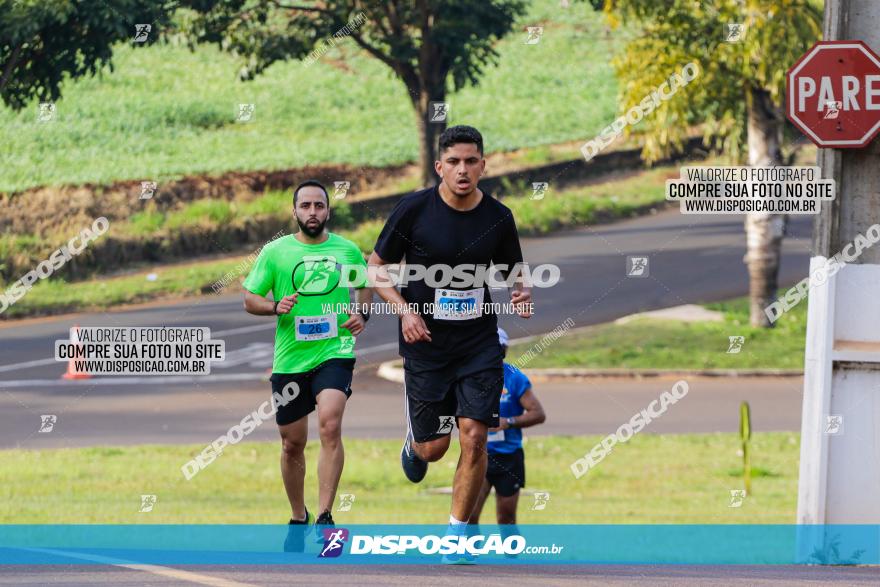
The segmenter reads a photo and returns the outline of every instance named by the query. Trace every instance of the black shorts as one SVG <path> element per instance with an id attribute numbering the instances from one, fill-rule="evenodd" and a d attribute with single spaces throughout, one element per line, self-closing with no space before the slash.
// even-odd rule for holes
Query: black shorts
<path id="1" fill-rule="evenodd" d="M 500 344 L 493 344 L 471 355 L 449 359 L 420 360 L 404 358 L 406 409 L 407 424 L 416 442 L 425 442 L 450 434 L 458 417 L 466 417 L 483 422 L 490 427 L 498 426 L 499 403 L 504 381 L 503 360 Z"/>
<path id="2" fill-rule="evenodd" d="M 346 397 L 350 397 L 352 391 L 351 386 L 355 359 L 329 359 L 307 372 L 301 373 L 273 373 L 270 378 L 273 394 L 284 396 L 283 390 L 290 382 L 295 382 L 299 388 L 299 394 L 291 401 L 285 405 L 277 405 L 276 420 L 277 425 L 285 425 L 296 421 L 315 410 L 317 395 L 324 389 L 337 389 L 345 393 Z M 287 396 L 294 392 L 288 389 Z"/>
<path id="3" fill-rule="evenodd" d="M 495 488 L 496 495 L 504 497 L 512 496 L 525 486 L 524 452 L 521 448 L 510 454 L 498 453 L 489 453 L 486 478 L 490 486 Z"/>

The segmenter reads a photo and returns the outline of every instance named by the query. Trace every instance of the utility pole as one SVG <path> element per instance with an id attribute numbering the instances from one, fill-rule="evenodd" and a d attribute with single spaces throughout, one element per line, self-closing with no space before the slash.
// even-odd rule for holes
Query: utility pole
<path id="1" fill-rule="evenodd" d="M 858 257 L 820 285 L 811 284 L 809 295 L 797 524 L 880 524 L 880 243 L 865 248 Z M 814 220 L 811 273 L 880 221 L 880 137 L 862 149 L 819 148 L 818 162 L 824 178 L 835 179 L 836 199 L 821 203 L 821 212 Z M 880 54 L 880 3 L 875 0 L 825 0 L 824 41 L 860 40 Z"/>

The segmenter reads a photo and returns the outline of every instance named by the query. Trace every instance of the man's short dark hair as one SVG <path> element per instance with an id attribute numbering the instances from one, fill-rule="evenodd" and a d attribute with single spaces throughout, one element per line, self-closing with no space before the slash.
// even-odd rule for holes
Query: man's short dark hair
<path id="1" fill-rule="evenodd" d="M 329 208 L 329 196 L 327 190 L 323 184 L 316 180 L 310 179 L 304 181 L 297 186 L 293 191 L 293 204 L 295 208 L 297 204 L 297 197 L 298 193 L 302 188 L 312 186 L 320 188 L 324 193 L 326 199 L 328 208 Z"/>
<path id="2" fill-rule="evenodd" d="M 479 131 L 474 127 L 463 125 L 458 125 L 450 127 L 443 131 L 439 138 L 439 152 L 441 154 L 454 145 L 461 143 L 471 143 L 476 145 L 482 157 L 483 153 L 483 138 Z"/>

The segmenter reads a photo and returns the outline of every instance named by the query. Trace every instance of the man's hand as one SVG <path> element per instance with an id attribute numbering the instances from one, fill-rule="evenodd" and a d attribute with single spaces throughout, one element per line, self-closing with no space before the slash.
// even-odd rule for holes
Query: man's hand
<path id="1" fill-rule="evenodd" d="M 511 294 L 511 302 L 516 307 L 518 316 L 526 319 L 530 318 L 532 314 L 531 309 L 531 292 L 529 291 L 514 290 Z"/>
<path id="2" fill-rule="evenodd" d="M 341 328 L 345 328 L 349 330 L 353 336 L 358 336 L 365 328 L 366 322 L 361 314 L 352 314 L 341 326 Z"/>
<path id="3" fill-rule="evenodd" d="M 288 314 L 297 302 L 298 294 L 295 294 L 283 297 L 278 303 L 276 313 L 279 315 Z"/>
<path id="4" fill-rule="evenodd" d="M 400 316 L 403 336 L 406 343 L 413 343 L 421 341 L 431 342 L 430 332 L 427 328 L 426 324 L 421 316 L 413 312 L 408 312 Z"/>
<path id="5" fill-rule="evenodd" d="M 497 427 L 489 428 L 488 431 L 489 433 L 501 431 L 508 429 L 509 427 L 506 421 L 506 418 L 502 418 L 500 419 L 499 420 L 499 426 Z"/>

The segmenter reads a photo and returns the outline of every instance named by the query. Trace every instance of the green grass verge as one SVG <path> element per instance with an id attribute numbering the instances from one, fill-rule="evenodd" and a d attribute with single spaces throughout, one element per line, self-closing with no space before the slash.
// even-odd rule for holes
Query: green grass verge
<path id="1" fill-rule="evenodd" d="M 753 435 L 753 491 L 740 508 L 729 508 L 730 489 L 742 489 L 738 436 L 733 434 L 640 435 L 617 447 L 601 464 L 577 481 L 569 469 L 570 463 L 587 452 L 601 437 L 532 437 L 526 442 L 527 488 L 552 494 L 545 510 L 532 511 L 533 497 L 523 494 L 519 510 L 521 523 L 793 523 L 797 509 L 798 434 L 776 432 Z M 39 450 L 0 450 L 0 523 L 286 523 L 288 508 L 278 469 L 279 447 L 276 443 L 243 443 L 232 447 L 190 481 L 185 480 L 179 468 L 203 446 L 148 446 Z M 335 513 L 337 523 L 443 523 L 449 511 L 450 496 L 431 491 L 451 486 L 458 449 L 454 444 L 445 459 L 432 465 L 424 482 L 416 487 L 405 479 L 399 467 L 399 440 L 346 440 L 346 465 L 338 492 L 356 495 L 351 511 Z M 310 441 L 307 450 L 306 500 L 310 508 L 317 505 L 316 463 L 318 444 Z M 158 495 L 154 512 L 138 513 L 142 493 Z M 492 519 L 491 503 L 484 521 Z"/>
<path id="2" fill-rule="evenodd" d="M 158 265 L 132 274 L 115 277 L 100 277 L 78 282 L 66 282 L 60 276 L 39 282 L 29 293 L 7 309 L 3 316 L 9 319 L 71 311 L 104 309 L 123 304 L 141 302 L 168 297 L 199 295 L 212 292 L 211 285 L 236 268 L 248 258 L 249 252 L 245 255 L 187 264 Z M 664 182 L 667 177 L 679 174 L 674 166 L 664 166 L 605 183 L 558 192 L 551 191 L 541 200 L 531 200 L 524 194 L 532 192 L 520 186 L 511 186 L 510 196 L 503 201 L 514 212 L 521 235 L 544 234 L 560 228 L 576 226 L 607 219 L 629 216 L 645 206 L 664 202 Z M 352 225 L 350 213 L 345 203 L 334 203 L 333 230 L 356 243 L 366 255 L 372 250 L 384 221 L 376 220 L 338 231 L 337 227 Z M 288 196 L 280 193 L 270 193 L 229 213 L 241 215 L 269 211 L 275 214 L 288 209 Z M 168 218 L 156 213 L 135 215 L 128 223 L 135 230 L 163 226 Z M 180 212 L 194 222 L 212 222 L 203 214 L 194 216 L 188 211 Z M 228 287 L 225 292 L 237 291 L 249 267 Z M 147 273 L 157 273 L 156 281 L 145 281 Z M 217 216 L 224 217 L 224 208 L 220 208 Z"/>
<path id="3" fill-rule="evenodd" d="M 0 108 L 0 191 L 16 191 L 36 186 L 86 183 L 106 184 L 119 179 L 168 180 L 182 175 L 296 168 L 324 163 L 382 166 L 417 160 L 419 149 L 415 116 L 404 86 L 385 65 L 357 50 L 349 39 L 311 66 L 295 61 L 275 64 L 253 82 L 237 82 L 238 60 L 212 46 L 201 46 L 194 52 L 168 43 L 139 48 L 116 46 L 113 72 L 64 84 L 54 122 L 38 123 L 36 101 L 20 113 Z M 617 84 L 608 58 L 620 49 L 627 33 L 623 28 L 606 34 L 603 16 L 583 1 L 561 10 L 558 0 L 531 1 L 529 11 L 495 47 L 499 54 L 498 67 L 486 66 L 479 85 L 449 94 L 451 124 L 472 124 L 484 133 L 488 153 L 590 138 L 616 117 Z M 255 104 L 255 121 L 248 123 L 234 122 L 239 103 Z M 537 45 L 525 45 L 525 26 L 544 25 L 544 35 Z"/>
<path id="4" fill-rule="evenodd" d="M 807 302 L 803 302 L 784 314 L 772 329 L 753 328 L 749 324 L 748 299 L 738 298 L 727 302 L 706 304 L 708 308 L 724 312 L 724 322 L 688 322 L 640 317 L 624 324 L 603 324 L 572 334 L 566 334 L 535 355 L 525 366 L 531 368 L 549 367 L 702 369 L 709 368 L 744 369 L 757 368 L 802 369 L 804 360 Z M 535 345 L 534 341 L 512 346 L 508 353 L 508 360 L 514 362 Z M 740 352 L 728 354 L 729 336 L 745 336 L 745 343 Z"/>

